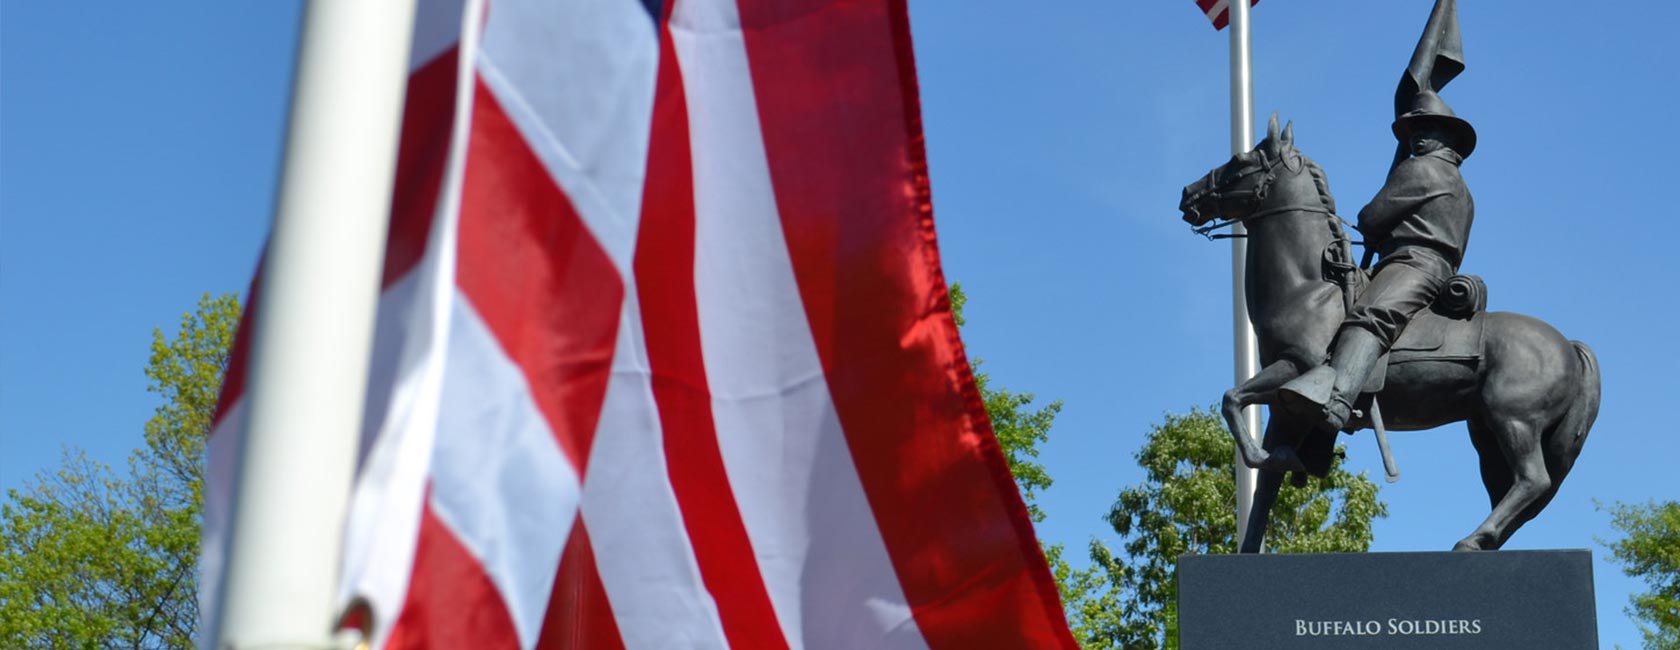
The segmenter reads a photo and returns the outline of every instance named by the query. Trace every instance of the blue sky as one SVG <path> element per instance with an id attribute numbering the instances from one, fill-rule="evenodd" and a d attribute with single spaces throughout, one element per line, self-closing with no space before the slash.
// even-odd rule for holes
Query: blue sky
<path id="1" fill-rule="evenodd" d="M 967 344 L 999 385 L 1066 402 L 1041 458 L 1057 482 L 1045 496 L 1041 538 L 1081 550 L 1091 537 L 1117 542 L 1100 519 L 1119 490 L 1142 479 L 1130 455 L 1162 414 L 1212 404 L 1230 383 L 1229 247 L 1193 236 L 1177 218 L 1178 189 L 1228 157 L 1226 34 L 1212 30 L 1190 2 L 975 2 L 911 3 L 937 217 L 946 272 L 969 292 Z M 170 331 L 201 293 L 243 292 L 270 218 L 298 15 L 296 2 L 208 4 L 168 12 L 126 3 L 16 3 L 0 13 L 0 487 L 15 487 L 36 470 L 55 467 L 62 445 L 76 445 L 115 465 L 123 461 L 155 404 L 141 372 L 154 326 Z M 1680 355 L 1673 343 L 1680 264 L 1667 235 L 1675 228 L 1673 107 L 1680 101 L 1680 51 L 1669 32 L 1680 13 L 1671 3 L 1521 3 L 1462 2 L 1460 13 L 1468 69 L 1443 95 L 1479 131 L 1480 145 L 1463 169 L 1479 212 L 1464 268 L 1488 281 L 1491 308 L 1534 314 L 1596 349 L 1604 372 L 1604 407 L 1580 461 L 1548 511 L 1516 533 L 1512 548 L 1598 548 L 1593 539 L 1613 534 L 1593 502 L 1679 497 L 1680 428 L 1674 424 Z M 1351 215 L 1379 188 L 1394 146 L 1388 127 L 1393 89 L 1430 8 L 1431 1 L 1269 0 L 1254 9 L 1256 129 L 1273 109 L 1296 122 L 1297 145 L 1326 169 L 1343 213 Z M 1445 550 L 1479 523 L 1488 508 L 1464 428 L 1392 435 L 1404 479 L 1380 492 L 1393 514 L 1376 527 L 1377 550 Z M 1599 558 L 1595 571 L 1601 640 L 1634 648 L 1638 636 L 1620 610 L 1639 585 Z M 1345 439 L 1351 468 L 1382 474 L 1369 433 Z"/>

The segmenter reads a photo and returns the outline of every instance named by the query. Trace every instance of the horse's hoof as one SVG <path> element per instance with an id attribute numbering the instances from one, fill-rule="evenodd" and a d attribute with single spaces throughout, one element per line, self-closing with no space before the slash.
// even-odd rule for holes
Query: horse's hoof
<path id="1" fill-rule="evenodd" d="M 1484 549 L 1472 539 L 1468 538 L 1458 542 L 1452 549 L 1454 552 L 1467 551 L 1480 551 Z"/>

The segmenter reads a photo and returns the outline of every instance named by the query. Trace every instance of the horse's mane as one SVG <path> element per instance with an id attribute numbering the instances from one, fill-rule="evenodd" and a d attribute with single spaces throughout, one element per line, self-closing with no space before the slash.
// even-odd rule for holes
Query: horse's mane
<path id="1" fill-rule="evenodd" d="M 1336 213 L 1335 201 L 1329 189 L 1326 175 L 1322 168 L 1308 156 L 1301 154 L 1296 150 L 1305 164 L 1305 168 L 1311 176 L 1320 198 L 1325 207 L 1333 213 Z"/>
<path id="2" fill-rule="evenodd" d="M 1329 189 L 1327 177 L 1323 169 L 1309 157 L 1295 149 L 1291 143 L 1291 154 L 1299 156 L 1311 178 L 1324 208 L 1328 210 L 1331 217 L 1330 222 L 1339 240 L 1352 241 L 1343 225 L 1343 220 L 1337 215 L 1335 201 Z"/>

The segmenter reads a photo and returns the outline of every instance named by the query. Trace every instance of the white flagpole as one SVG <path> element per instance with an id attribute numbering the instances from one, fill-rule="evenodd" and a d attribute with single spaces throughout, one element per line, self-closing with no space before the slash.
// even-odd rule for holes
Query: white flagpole
<path id="1" fill-rule="evenodd" d="M 1250 4 L 1248 0 L 1231 0 L 1228 9 L 1228 26 L 1230 33 L 1231 146 L 1233 154 L 1245 153 L 1253 147 L 1253 101 L 1250 36 Z M 1234 367 L 1235 383 L 1240 384 L 1257 374 L 1259 367 L 1257 340 L 1248 316 L 1245 291 L 1246 229 L 1242 224 L 1235 224 L 1232 233 L 1232 284 Z M 1236 540 L 1239 545 L 1245 536 L 1255 490 L 1256 471 L 1245 466 L 1239 452 L 1234 461 L 1236 493 Z M 1259 406 L 1249 406 L 1242 415 L 1251 436 L 1260 436 Z"/>
<path id="2" fill-rule="evenodd" d="M 310 0 L 304 12 L 276 211 L 257 297 L 245 409 L 246 415 L 220 599 L 206 636 L 219 648 L 322 648 L 332 640 L 341 533 L 355 464 L 410 47 L 415 0 Z"/>

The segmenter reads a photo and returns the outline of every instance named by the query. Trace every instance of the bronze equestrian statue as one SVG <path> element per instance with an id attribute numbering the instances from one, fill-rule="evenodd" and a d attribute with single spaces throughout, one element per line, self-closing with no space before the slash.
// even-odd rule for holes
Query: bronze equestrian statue
<path id="1" fill-rule="evenodd" d="M 1415 430 L 1466 421 L 1493 511 L 1455 550 L 1497 549 L 1551 500 L 1579 454 L 1600 406 L 1598 361 L 1586 345 L 1567 340 L 1548 324 L 1520 314 L 1486 311 L 1486 287 L 1478 277 L 1455 275 L 1464 258 L 1474 217 L 1473 201 L 1458 168 L 1476 147 L 1476 130 L 1456 115 L 1437 92 L 1465 69 L 1455 0 L 1437 0 L 1395 94 L 1393 132 L 1399 144 L 1383 189 L 1357 216 L 1366 254 L 1357 266 L 1322 169 L 1295 149 L 1292 126 L 1280 130 L 1274 113 L 1264 141 L 1185 188 L 1180 206 L 1183 217 L 1201 235 L 1234 223 L 1247 224 L 1246 298 L 1264 369 L 1224 395 L 1222 410 L 1244 463 L 1261 470 L 1242 552 L 1260 551 L 1271 509 L 1287 471 L 1298 485 L 1328 472 L 1337 432 L 1374 428 L 1390 482 L 1399 478 L 1387 446 L 1386 429 Z M 1250 438 L 1240 411 L 1253 404 L 1269 404 L 1271 418 L 1259 446 Z M 1372 272 L 1365 271 L 1374 255 L 1379 261 Z"/>
<path id="2" fill-rule="evenodd" d="M 1262 371 L 1225 394 L 1222 410 L 1244 463 L 1261 470 L 1242 552 L 1258 552 L 1285 472 L 1323 476 L 1328 472 L 1337 430 L 1370 428 L 1375 411 L 1394 430 L 1420 430 L 1464 420 L 1477 453 L 1492 512 L 1454 550 L 1497 549 L 1551 500 L 1579 454 L 1599 410 L 1600 380 L 1597 360 L 1586 344 L 1570 341 L 1542 321 L 1515 313 L 1485 311 L 1485 289 L 1477 278 L 1448 276 L 1461 260 L 1470 224 L 1469 197 L 1455 171 L 1458 159 L 1474 146 L 1473 130 L 1459 129 L 1438 97 L 1418 105 L 1419 112 L 1395 125 L 1397 135 L 1412 139 L 1413 162 L 1399 165 L 1383 190 L 1360 217 L 1382 259 L 1373 278 L 1352 262 L 1351 241 L 1343 228 L 1322 169 L 1294 147 L 1292 126 L 1280 131 L 1274 114 L 1265 140 L 1185 188 L 1180 207 L 1184 220 L 1203 233 L 1218 225 L 1240 222 L 1247 226 L 1246 288 L 1249 314 L 1259 341 Z M 1310 391 L 1328 387 L 1328 409 L 1318 409 L 1310 394 L 1299 400 L 1313 406 L 1298 412 L 1278 407 L 1286 390 L 1306 394 L 1297 378 L 1308 378 Z M 1273 406 L 1261 445 L 1256 445 L 1247 433 L 1240 410 L 1255 403 Z M 1459 194 L 1440 204 L 1442 186 Z M 1334 342 L 1330 367 L 1321 365 Z"/>

